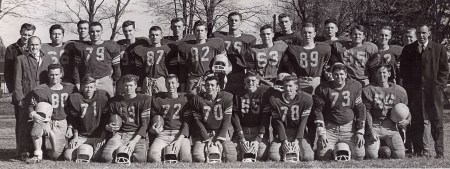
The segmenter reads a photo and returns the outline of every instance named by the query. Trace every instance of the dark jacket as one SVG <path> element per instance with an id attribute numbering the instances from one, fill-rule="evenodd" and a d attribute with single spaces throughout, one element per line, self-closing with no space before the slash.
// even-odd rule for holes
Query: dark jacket
<path id="1" fill-rule="evenodd" d="M 22 44 L 20 38 L 16 43 L 9 45 L 6 49 L 5 53 L 4 70 L 4 76 L 7 88 L 10 93 L 13 93 L 14 89 L 14 67 L 16 59 L 19 55 L 23 55 L 25 52 L 27 50 L 23 48 L 25 46 L 26 49 L 26 46 L 27 45 Z"/>

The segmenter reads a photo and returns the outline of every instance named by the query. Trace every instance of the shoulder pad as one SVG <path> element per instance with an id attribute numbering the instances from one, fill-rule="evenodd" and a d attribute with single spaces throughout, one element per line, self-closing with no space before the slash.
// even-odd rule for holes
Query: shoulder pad
<path id="1" fill-rule="evenodd" d="M 219 47 L 224 45 L 224 41 L 222 39 L 218 38 L 208 38 L 207 42 L 210 43 L 211 47 L 215 48 L 219 48 Z"/>
<path id="2" fill-rule="evenodd" d="M 288 46 L 284 41 L 275 41 L 274 43 L 274 47 L 275 47 L 280 50 L 284 51 L 285 50 L 289 47 Z"/>
<path id="3" fill-rule="evenodd" d="M 244 34 L 243 32 L 243 35 L 242 33 L 240 38 L 243 42 L 248 43 L 250 43 L 256 41 L 256 37 L 253 37 L 255 36 L 248 34 Z"/>

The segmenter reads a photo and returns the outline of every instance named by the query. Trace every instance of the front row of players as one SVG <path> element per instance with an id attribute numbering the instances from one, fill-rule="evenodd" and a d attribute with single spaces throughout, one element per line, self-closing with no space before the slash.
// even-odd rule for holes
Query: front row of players
<path id="1" fill-rule="evenodd" d="M 96 88 L 96 79 L 87 76 L 81 80 L 81 93 L 76 93 L 73 85 L 60 82 L 64 72 L 59 64 L 51 64 L 48 69 L 50 82 L 36 88 L 27 96 L 30 112 L 30 133 L 34 148 L 33 157 L 28 159 L 29 163 L 41 162 L 44 153 L 40 147 L 45 147 L 45 154 L 52 159 L 56 160 L 61 157 L 70 161 L 85 162 L 94 161 L 124 163 L 139 162 L 158 162 L 162 160 L 171 163 L 179 161 L 188 162 L 207 162 L 211 163 L 225 161 L 232 162 L 237 160 L 248 162 L 269 160 L 274 161 L 311 161 L 316 157 L 321 160 L 344 160 L 369 158 L 377 159 L 380 142 L 384 142 L 392 151 L 392 158 L 405 158 L 405 148 L 397 128 L 404 129 L 410 118 L 406 107 L 407 101 L 406 91 L 401 87 L 388 82 L 390 75 L 390 65 L 382 64 L 376 69 L 377 82 L 363 89 L 359 82 L 347 78 L 347 70 L 344 64 L 337 63 L 330 68 L 334 81 L 321 83 L 315 90 L 314 96 L 299 90 L 297 76 L 288 76 L 278 79 L 283 81 L 283 89 L 275 89 L 259 83 L 261 77 L 256 73 L 249 71 L 245 79 L 246 94 L 234 95 L 221 90 L 219 78 L 213 74 L 205 78 L 205 92 L 192 96 L 177 92 L 179 85 L 178 78 L 171 74 L 166 79 L 167 92 L 162 92 L 151 96 L 136 93 L 138 77 L 129 74 L 123 77 L 123 94 L 111 98 L 107 92 Z M 315 114 L 315 123 L 317 127 L 317 147 L 315 153 L 303 133 L 307 130 L 306 125 L 310 113 Z M 273 128 L 273 138 L 269 130 L 270 123 Z M 71 141 L 66 144 L 66 137 Z"/>

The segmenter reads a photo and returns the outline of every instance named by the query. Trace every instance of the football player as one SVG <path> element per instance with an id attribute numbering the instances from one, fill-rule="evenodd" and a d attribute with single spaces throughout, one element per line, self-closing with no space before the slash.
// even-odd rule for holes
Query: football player
<path id="1" fill-rule="evenodd" d="M 132 67 L 134 67 L 136 75 L 143 79 L 142 83 L 142 92 L 151 96 L 156 93 L 161 92 L 167 92 L 165 81 L 165 77 L 168 76 L 168 70 L 166 66 L 168 63 L 168 55 L 172 49 L 167 45 L 161 44 L 162 34 L 162 29 L 158 26 L 152 26 L 149 31 L 149 37 L 151 42 L 150 46 L 146 46 L 140 45 L 135 47 L 134 51 L 136 55 L 133 59 L 135 61 Z"/>
<path id="2" fill-rule="evenodd" d="M 81 87 L 80 86 L 80 79 L 88 74 L 97 80 L 97 88 L 102 89 L 106 91 L 112 96 L 114 95 L 113 86 L 113 80 L 117 81 L 120 76 L 119 64 L 120 62 L 120 47 L 113 41 L 106 41 L 102 40 L 102 35 L 103 29 L 102 25 L 98 22 L 93 22 L 89 24 L 89 32 L 91 41 L 83 44 L 83 42 L 77 42 L 76 44 L 78 52 L 76 52 L 74 60 L 75 60 L 75 64 L 74 77 L 77 88 Z"/>
<path id="3" fill-rule="evenodd" d="M 251 153 L 255 155 L 254 159 L 259 161 L 266 160 L 268 151 L 267 147 L 269 143 L 267 130 L 270 124 L 270 111 L 267 109 L 263 109 L 268 103 L 269 96 L 273 93 L 269 86 L 259 84 L 261 76 L 254 71 L 248 71 L 245 80 L 246 93 L 242 95 L 234 95 L 233 108 L 232 123 L 235 129 L 237 136 L 234 142 L 238 143 L 237 149 L 239 154 L 238 159 L 244 160 L 239 157 L 243 157 L 245 153 Z M 255 143 L 256 142 L 253 147 L 249 146 L 249 144 Z"/>
<path id="4" fill-rule="evenodd" d="M 403 45 L 405 46 L 412 43 L 417 40 L 416 33 L 416 29 L 414 28 L 408 28 L 410 29 L 406 30 L 403 36 Z"/>
<path id="5" fill-rule="evenodd" d="M 86 43 L 74 43 L 77 42 L 88 42 L 90 41 L 89 34 L 89 22 L 85 20 L 80 20 L 77 24 L 77 30 L 79 38 L 78 40 L 74 40 L 66 42 L 66 44 L 64 48 L 64 52 L 61 55 L 60 62 L 63 66 L 66 76 L 63 77 L 63 82 L 75 84 L 74 75 L 73 77 L 75 64 L 74 58 L 77 51 L 77 46 L 86 45 L 88 44 Z"/>
<path id="6" fill-rule="evenodd" d="M 332 160 L 333 150 L 336 144 L 340 142 L 345 142 L 350 146 L 352 159 L 362 160 L 365 156 L 364 141 L 363 134 L 364 136 L 365 112 L 365 107 L 361 98 L 362 88 L 362 84 L 352 79 L 347 79 L 347 67 L 341 63 L 337 63 L 331 67 L 334 81 L 321 83 L 316 89 L 313 97 L 314 105 L 312 110 L 316 117 L 315 121 L 317 128 L 317 152 L 320 160 Z"/>
<path id="7" fill-rule="evenodd" d="M 42 44 L 42 46 L 41 51 L 45 54 L 51 56 L 53 64 L 57 64 L 58 63 L 62 65 L 64 69 L 69 66 L 68 58 L 63 58 L 61 59 L 62 54 L 64 53 L 64 49 L 66 44 L 63 40 L 64 40 L 64 29 L 61 25 L 55 24 L 50 27 L 49 31 L 50 35 L 51 43 L 46 43 Z"/>
<path id="8" fill-rule="evenodd" d="M 397 77 L 397 75 L 399 71 L 399 62 L 401 53 L 403 48 L 401 46 L 395 45 L 389 45 L 389 42 L 392 36 L 392 28 L 389 26 L 383 26 L 379 32 L 378 36 L 378 41 L 377 46 L 378 44 L 379 53 L 384 60 L 382 61 L 390 64 L 392 69 L 389 69 L 393 72 L 391 72 L 390 81 L 395 83 L 399 81 L 399 77 Z"/>
<path id="9" fill-rule="evenodd" d="M 85 20 L 80 20 L 77 24 L 77 30 L 79 38 L 78 41 L 89 41 L 91 40 L 89 36 L 89 21 Z"/>
<path id="10" fill-rule="evenodd" d="M 190 101 L 189 105 L 192 112 L 194 126 L 193 139 L 193 148 L 192 153 L 194 162 L 206 162 L 211 158 L 208 153 L 211 147 L 219 147 L 220 157 L 226 157 L 226 161 L 233 162 L 237 160 L 236 153 L 236 149 L 234 145 L 230 140 L 230 133 L 228 133 L 229 126 L 231 125 L 232 110 L 233 104 L 233 95 L 224 91 L 220 91 L 218 76 L 213 75 L 206 78 L 205 83 L 206 92 L 202 93 L 193 97 Z M 219 161 L 221 158 L 218 158 Z"/>
<path id="11" fill-rule="evenodd" d="M 370 70 L 373 70 L 382 60 L 381 56 L 378 53 L 378 49 L 376 45 L 370 42 L 364 42 L 365 36 L 366 31 L 364 27 L 360 25 L 355 25 L 351 30 L 351 37 L 352 41 L 337 41 L 332 44 L 332 51 L 330 60 L 328 65 L 332 65 L 336 63 L 342 63 L 347 66 L 348 72 L 348 77 L 356 80 L 360 82 L 363 86 L 369 85 L 369 72 L 374 72 Z"/>
<path id="12" fill-rule="evenodd" d="M 244 33 L 242 33 L 241 29 L 242 19 L 242 15 L 238 12 L 231 12 L 228 16 L 229 32 L 224 32 L 218 31 L 213 33 L 213 36 L 224 40 L 228 59 L 231 63 L 233 69 L 230 74 L 226 75 L 228 79 L 233 79 L 225 86 L 225 90 L 233 94 L 236 94 L 244 91 L 244 83 L 246 63 L 244 59 L 245 55 L 256 42 L 256 38 L 252 35 Z"/>
<path id="13" fill-rule="evenodd" d="M 408 104 L 408 98 L 405 89 L 398 85 L 389 82 L 392 67 L 391 63 L 383 63 L 377 67 L 376 77 L 377 79 L 376 83 L 374 83 L 364 88 L 362 98 L 367 110 L 367 125 L 369 128 L 366 133 L 371 139 L 366 140 L 366 147 L 367 157 L 370 159 L 377 159 L 381 140 L 385 141 L 387 145 L 391 150 L 391 157 L 401 159 L 405 157 L 405 148 L 397 126 L 404 129 L 409 124 L 410 118 L 401 121 L 397 124 L 390 119 L 389 113 L 394 106 L 399 103 Z"/>
<path id="14" fill-rule="evenodd" d="M 254 70 L 258 72 L 262 78 L 264 83 L 268 85 L 272 86 L 276 79 L 278 70 L 282 56 L 288 46 L 285 42 L 281 41 L 277 41 L 273 42 L 272 40 L 274 35 L 273 32 L 273 28 L 269 25 L 265 25 L 260 28 L 260 35 L 262 40 L 262 44 L 256 45 L 252 47 L 250 51 L 250 55 L 246 59 L 249 70 Z"/>
<path id="15" fill-rule="evenodd" d="M 324 33 L 326 41 L 324 42 L 331 42 L 339 40 L 336 35 L 338 31 L 338 27 L 336 23 L 336 20 L 332 19 L 327 19 L 324 23 L 325 28 L 324 31 L 326 33 Z"/>
<path id="16" fill-rule="evenodd" d="M 202 76 L 212 68 L 212 65 L 216 55 L 225 54 L 224 40 L 217 38 L 213 38 L 207 39 L 206 21 L 199 20 L 194 23 L 194 35 L 196 36 L 196 40 L 192 40 L 181 43 L 178 47 L 181 56 L 180 79 L 187 79 L 186 91 L 194 94 L 201 93 L 195 90 L 195 89 L 199 84 Z"/>
<path id="17" fill-rule="evenodd" d="M 111 163 L 117 154 L 118 149 L 121 147 L 125 150 L 131 159 L 127 161 L 142 162 L 147 162 L 147 151 L 148 143 L 146 139 L 147 129 L 150 119 L 151 97 L 143 94 L 137 94 L 136 92 L 138 77 L 134 75 L 128 74 L 123 77 L 124 89 L 124 95 L 118 95 L 110 99 L 108 110 L 111 116 L 116 115 L 120 116 L 122 122 L 122 126 L 117 126 L 113 120 L 106 126 L 106 130 L 114 132 L 114 136 L 108 140 L 102 153 L 101 161 Z"/>
<path id="18" fill-rule="evenodd" d="M 89 162 L 91 160 L 99 160 L 101 153 L 100 149 L 105 142 L 106 136 L 106 132 L 105 127 L 108 123 L 109 116 L 106 112 L 109 95 L 106 91 L 96 88 L 96 80 L 88 75 L 83 78 L 81 82 L 81 93 L 74 93 L 69 96 L 68 109 L 69 110 L 67 118 L 68 124 L 68 133 L 72 132 L 73 137 L 71 139 L 64 153 L 64 159 L 68 161 L 74 161 L 72 160 Z M 85 154 L 90 157 L 86 159 L 79 155 L 86 153 L 87 152 L 81 152 L 83 149 L 92 149 L 92 154 Z"/>
<path id="19" fill-rule="evenodd" d="M 273 41 L 276 41 L 281 40 L 288 44 L 289 45 L 301 45 L 302 39 L 301 32 L 294 32 L 292 29 L 292 18 L 289 14 L 283 13 L 278 16 L 278 23 L 281 29 L 282 29 L 281 32 L 276 32 L 274 36 Z"/>
<path id="20" fill-rule="evenodd" d="M 178 78 L 173 74 L 169 74 L 166 79 L 166 86 L 169 92 L 162 92 L 155 95 L 152 102 L 152 108 L 151 115 L 153 118 L 156 114 L 164 118 L 164 125 L 160 126 L 163 130 L 159 129 L 155 130 L 155 126 L 150 127 L 158 132 L 157 137 L 151 145 L 148 156 L 150 162 L 157 162 L 161 161 L 161 151 L 167 146 L 172 144 L 175 150 L 174 151 L 182 162 L 192 162 L 191 151 L 191 145 L 188 137 L 189 135 L 189 129 L 187 116 L 183 115 L 186 111 L 186 105 L 188 101 L 188 97 L 183 93 L 178 93 L 177 88 L 179 87 Z"/>
<path id="21" fill-rule="evenodd" d="M 29 117 L 32 122 L 31 137 L 33 140 L 33 145 L 35 150 L 33 158 L 27 159 L 27 163 L 37 163 L 41 162 L 43 155 L 42 147 L 43 141 L 43 136 L 45 136 L 45 153 L 53 160 L 57 160 L 62 155 L 66 142 L 66 133 L 69 133 L 66 119 L 67 115 L 65 111 L 67 103 L 67 97 L 76 90 L 73 84 L 60 82 L 63 76 L 63 69 L 61 65 L 57 64 L 52 64 L 48 66 L 49 83 L 38 86 L 27 97 L 27 103 L 29 110 Z M 39 112 L 35 112 L 36 104 L 41 102 L 45 102 L 51 104 L 53 114 L 43 116 Z"/>

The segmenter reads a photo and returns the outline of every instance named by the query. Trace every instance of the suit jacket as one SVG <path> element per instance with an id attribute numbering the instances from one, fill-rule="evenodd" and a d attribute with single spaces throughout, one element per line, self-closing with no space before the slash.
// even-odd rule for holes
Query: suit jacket
<path id="1" fill-rule="evenodd" d="M 41 53 L 42 58 L 42 62 L 40 66 L 37 66 L 37 61 L 29 55 L 21 55 L 17 57 L 15 62 L 14 69 L 14 85 L 13 98 L 12 102 L 17 103 L 22 100 L 25 96 L 27 94 L 31 91 L 37 86 L 47 82 L 48 76 L 47 70 L 49 65 L 52 63 L 52 57 L 48 56 Z"/>
<path id="2" fill-rule="evenodd" d="M 20 38 L 16 43 L 9 45 L 6 49 L 5 53 L 4 70 L 4 76 L 6 84 L 7 87 L 10 93 L 13 93 L 14 87 L 14 67 L 17 56 L 22 55 L 27 52 L 25 50 L 23 47 L 27 47 L 22 43 L 21 42 Z"/>
<path id="3" fill-rule="evenodd" d="M 422 114 L 424 116 L 416 116 L 416 118 L 423 117 L 425 120 L 442 119 L 443 107 L 443 92 L 446 87 L 449 73 L 448 58 L 445 47 L 443 45 L 429 41 L 422 53 L 419 52 L 419 43 L 417 41 L 404 47 L 400 59 L 400 77 L 402 78 L 404 87 L 408 94 L 409 106 L 411 110 L 413 120 L 415 119 L 414 115 Z"/>

